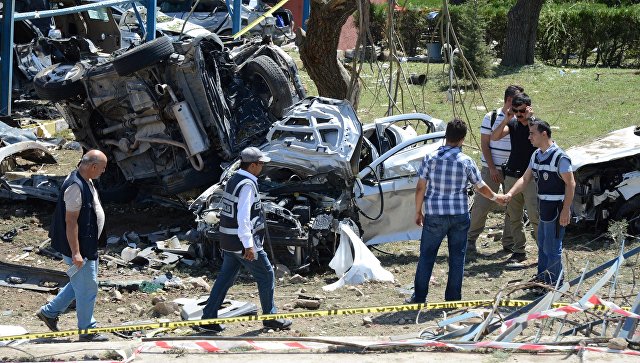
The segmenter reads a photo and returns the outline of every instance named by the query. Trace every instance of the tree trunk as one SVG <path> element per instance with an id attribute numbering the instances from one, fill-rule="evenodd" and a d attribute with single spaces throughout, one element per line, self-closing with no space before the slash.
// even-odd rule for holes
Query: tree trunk
<path id="1" fill-rule="evenodd" d="M 544 0 L 518 0 L 508 13 L 507 33 L 506 37 L 504 57 L 502 61 L 502 65 L 509 66 L 517 66 L 534 64 L 534 53 L 538 23 L 540 14 Z"/>
<path id="2" fill-rule="evenodd" d="M 348 99 L 356 109 L 359 93 L 359 86 L 354 87 L 352 94 L 348 94 L 350 76 L 348 71 L 337 59 L 337 48 L 342 27 L 350 16 L 357 10 L 357 0 L 312 0 L 310 16 L 308 20 L 306 34 L 298 32 L 296 41 L 299 47 L 301 59 L 310 77 L 316 85 L 319 96 L 341 99 Z M 368 7 L 368 1 L 362 2 Z"/>

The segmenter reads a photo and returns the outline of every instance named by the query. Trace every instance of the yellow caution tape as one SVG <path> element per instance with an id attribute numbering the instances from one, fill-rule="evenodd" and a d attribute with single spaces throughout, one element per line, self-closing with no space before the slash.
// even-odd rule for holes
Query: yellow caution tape
<path id="1" fill-rule="evenodd" d="M 342 316 L 368 314 L 392 313 L 406 311 L 456 309 L 484 306 L 490 306 L 494 304 L 494 300 L 487 299 L 483 300 L 449 301 L 445 302 L 410 304 L 383 306 L 325 310 L 243 316 L 200 320 L 153 323 L 84 329 L 6 336 L 0 336 L 0 341 L 5 341 L 25 339 L 54 338 L 72 336 L 82 334 L 105 333 L 136 331 L 164 328 L 171 329 L 212 324 L 223 324 L 280 319 L 289 319 L 312 318 L 331 316 Z M 527 300 L 501 300 L 497 306 L 504 307 L 524 307 L 533 301 Z M 569 303 L 553 303 L 551 309 L 568 305 Z M 592 309 L 599 310 L 606 310 L 605 306 L 597 305 Z"/>
<path id="2" fill-rule="evenodd" d="M 259 17 L 249 24 L 244 28 L 237 33 L 233 35 L 233 39 L 236 39 L 243 35 L 258 24 L 264 19 L 268 16 L 271 16 L 272 14 L 286 3 L 289 1 L 287 0 L 283 0 L 278 3 L 279 4 L 274 5 L 271 9 L 264 13 Z"/>

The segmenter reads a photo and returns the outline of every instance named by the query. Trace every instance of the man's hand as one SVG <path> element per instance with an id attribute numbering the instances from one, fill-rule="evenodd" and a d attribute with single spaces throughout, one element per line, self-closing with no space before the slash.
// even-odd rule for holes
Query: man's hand
<path id="1" fill-rule="evenodd" d="M 78 269 L 82 267 L 84 263 L 82 255 L 78 252 L 73 254 L 72 255 L 72 262 Z"/>
<path id="2" fill-rule="evenodd" d="M 416 212 L 415 218 L 415 222 L 417 225 L 422 227 L 423 226 L 424 216 L 422 212 L 420 211 L 421 212 Z"/>
<path id="3" fill-rule="evenodd" d="M 531 106 L 527 106 L 526 109 L 525 118 L 528 119 L 534 116 L 533 108 Z"/>
<path id="4" fill-rule="evenodd" d="M 560 214 L 560 218 L 559 222 L 562 227 L 567 226 L 570 222 L 571 213 L 570 208 L 563 208 Z"/>
<path id="5" fill-rule="evenodd" d="M 501 183 L 503 180 L 502 172 L 497 169 L 497 167 L 493 166 L 495 167 L 489 168 L 490 174 L 491 179 L 496 183 Z"/>
<path id="6" fill-rule="evenodd" d="M 256 259 L 255 250 L 254 252 L 254 247 L 249 247 L 251 248 L 245 248 L 243 258 L 247 260 L 252 261 Z"/>

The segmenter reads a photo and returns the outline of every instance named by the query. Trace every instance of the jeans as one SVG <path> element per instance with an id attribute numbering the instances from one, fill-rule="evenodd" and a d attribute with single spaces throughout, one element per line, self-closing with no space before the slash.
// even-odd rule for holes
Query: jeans
<path id="1" fill-rule="evenodd" d="M 497 205 L 497 203 L 486 198 L 477 193 L 476 193 L 471 211 L 471 223 L 468 234 L 468 244 L 475 245 L 478 237 L 484 230 L 488 213 Z M 509 214 L 505 212 L 503 233 L 502 240 L 503 246 L 512 246 L 514 243 L 511 235 L 511 231 Z M 492 190 L 497 193 L 500 187 L 500 183 L 494 182 L 491 178 L 489 168 L 483 166 L 481 170 L 481 176 L 486 185 Z M 500 210 L 506 210 L 503 206 Z"/>
<path id="2" fill-rule="evenodd" d="M 537 185 L 532 179 L 522 192 L 513 196 L 511 200 L 507 205 L 507 213 L 510 219 L 511 232 L 513 239 L 513 245 L 508 245 L 503 242 L 503 247 L 511 250 L 516 253 L 526 253 L 525 248 L 526 242 L 525 229 L 523 221 L 524 207 L 526 207 L 529 220 L 533 230 L 536 241 L 538 240 L 538 229 L 539 217 L 538 206 Z M 511 189 L 518 179 L 510 176 L 505 176 L 505 189 L 507 192 Z"/>
<path id="3" fill-rule="evenodd" d="M 467 235 L 470 224 L 469 213 L 458 215 L 425 215 L 420 247 L 420 255 L 415 275 L 413 302 L 425 303 L 428 292 L 428 287 L 439 248 L 444 237 L 448 238 L 449 268 L 445 297 L 445 301 L 454 301 L 461 300 L 461 295 L 467 239 Z"/>
<path id="4" fill-rule="evenodd" d="M 243 254 L 226 251 L 223 251 L 223 263 L 216 279 L 203 313 L 202 319 L 218 318 L 218 311 L 223 302 L 228 291 L 235 282 L 241 266 L 247 268 L 256 280 L 263 314 L 273 314 L 277 312 L 275 305 L 274 298 L 275 279 L 273 269 L 264 250 L 256 251 L 257 259 L 253 261 L 249 261 L 243 258 Z"/>
<path id="5" fill-rule="evenodd" d="M 93 315 L 94 308 L 98 290 L 97 274 L 98 264 L 98 260 L 87 260 L 85 264 L 70 278 L 70 282 L 62 288 L 53 300 L 41 308 L 42 314 L 50 318 L 56 318 L 65 311 L 74 299 L 76 300 L 76 309 L 79 329 L 87 329 L 96 327 L 96 322 Z M 72 264 L 71 257 L 63 256 L 64 262 L 71 267 Z"/>
<path id="6" fill-rule="evenodd" d="M 549 285 L 555 285 L 559 278 L 562 268 L 562 263 L 561 259 L 562 251 L 562 242 L 565 232 L 565 227 L 560 226 L 557 220 L 560 216 L 556 216 L 554 220 L 548 222 L 541 219 L 538 228 L 538 262 L 537 277 Z M 556 228 L 558 228 L 558 232 L 556 235 Z"/>

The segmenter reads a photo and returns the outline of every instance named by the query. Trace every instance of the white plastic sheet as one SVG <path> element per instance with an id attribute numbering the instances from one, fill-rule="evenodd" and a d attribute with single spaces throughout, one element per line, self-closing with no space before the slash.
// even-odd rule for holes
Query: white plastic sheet
<path id="1" fill-rule="evenodd" d="M 339 226 L 340 232 L 340 244 L 333 258 L 329 264 L 340 278 L 339 280 L 322 288 L 326 291 L 333 291 L 347 284 L 352 285 L 358 285 L 370 280 L 394 282 L 393 274 L 382 267 L 379 260 L 373 255 L 351 227 L 350 222 L 342 221 Z M 353 246 L 353 256 L 351 251 Z"/>

